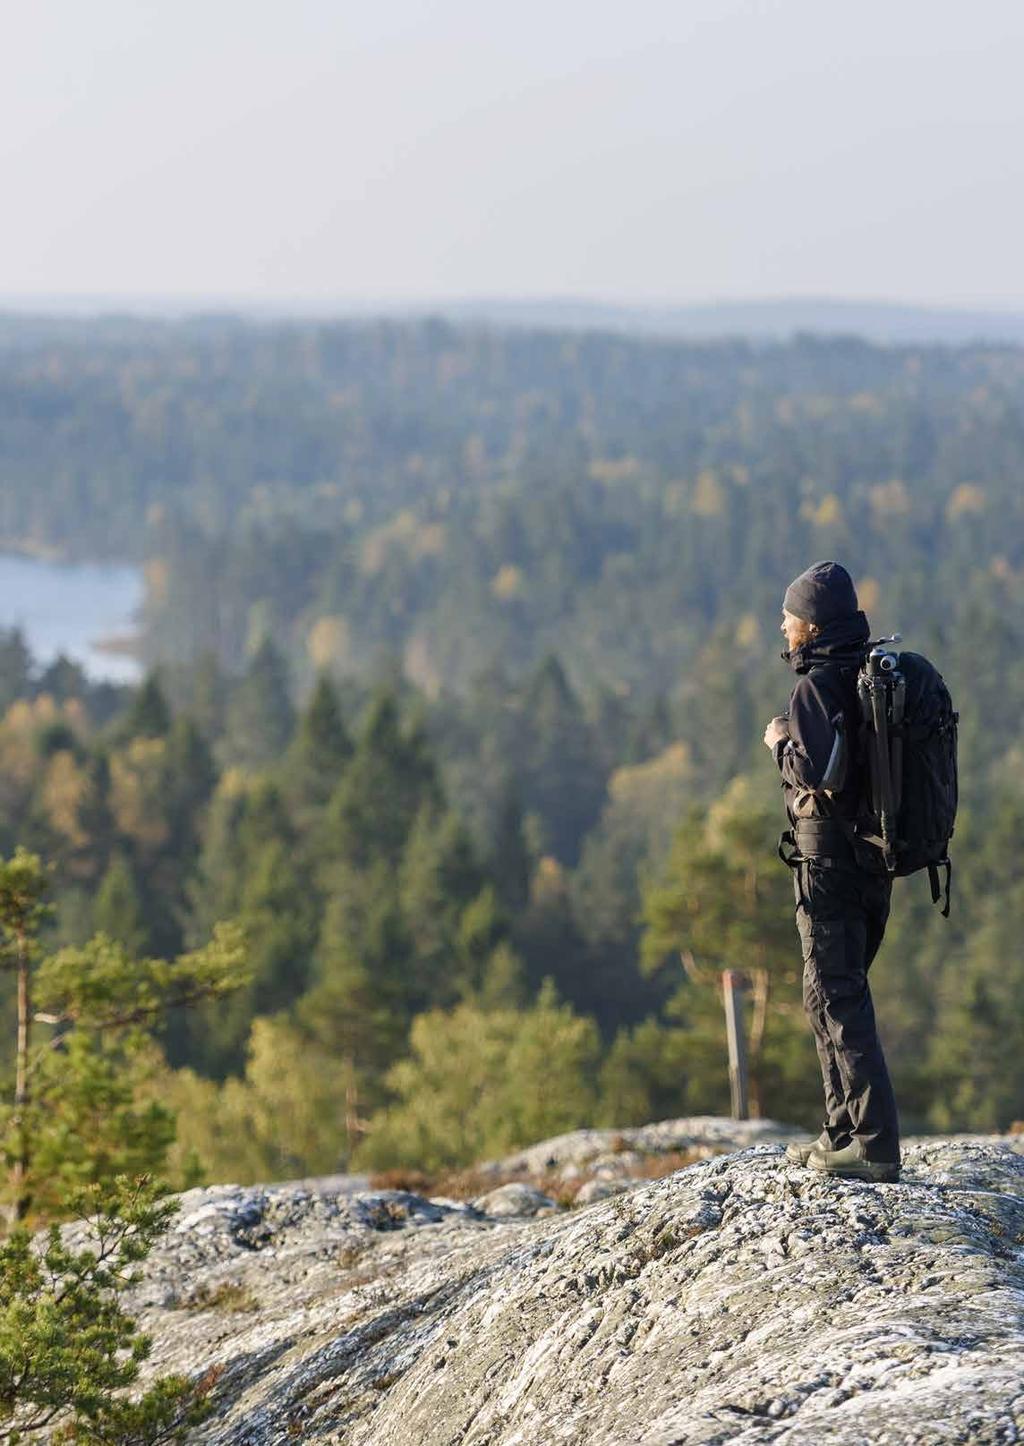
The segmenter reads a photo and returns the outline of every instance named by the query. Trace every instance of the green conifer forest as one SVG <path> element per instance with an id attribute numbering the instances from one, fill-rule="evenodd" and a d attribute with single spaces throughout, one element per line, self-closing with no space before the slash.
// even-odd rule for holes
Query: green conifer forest
<path id="1" fill-rule="evenodd" d="M 783 818 L 777 776 L 760 736 L 791 687 L 777 624 L 784 585 L 814 559 L 836 556 L 849 567 L 876 632 L 899 631 L 943 671 L 960 712 L 962 811 L 954 841 L 955 909 L 943 921 L 920 877 L 898 883 L 888 936 L 871 978 L 907 1130 L 1005 1128 L 1024 1117 L 1024 899 L 1017 866 L 1023 834 L 1024 352 L 1008 347 L 876 347 L 851 338 L 702 344 L 562 332 L 506 332 L 433 322 L 259 325 L 237 320 L 78 322 L 5 318 L 0 326 L 0 538 L 5 548 L 139 564 L 146 578 L 138 687 L 95 682 L 66 660 L 38 664 L 16 627 L 0 633 L 0 855 L 24 847 L 48 862 L 52 908 L 42 942 L 55 957 L 148 963 L 194 958 L 226 924 L 245 940 L 245 967 L 227 993 L 174 1003 L 131 1035 L 131 1088 L 117 1106 L 137 1121 L 148 1106 L 170 1178 L 256 1180 L 392 1166 L 451 1168 L 584 1123 L 616 1125 L 729 1108 L 718 974 L 731 966 L 749 974 L 754 1103 L 765 1115 L 815 1125 L 820 1082 L 801 1008 L 790 876 L 774 853 Z M 5 994 L 0 1059 L 14 1081 L 13 998 Z"/>

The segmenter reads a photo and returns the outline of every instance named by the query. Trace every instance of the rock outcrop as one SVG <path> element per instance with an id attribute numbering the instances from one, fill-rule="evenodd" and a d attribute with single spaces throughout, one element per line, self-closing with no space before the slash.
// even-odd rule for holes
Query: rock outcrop
<path id="1" fill-rule="evenodd" d="M 506 1190 L 497 1212 L 486 1195 L 472 1204 L 393 1191 L 324 1194 L 312 1189 L 219 1187 L 187 1193 L 173 1231 L 149 1263 L 137 1303 L 155 1346 L 149 1370 L 221 1368 L 214 1415 L 195 1440 L 234 1446 L 303 1441 L 372 1446 L 510 1446 L 701 1443 L 1005 1443 L 1024 1437 L 1024 1141 L 938 1138 L 908 1145 L 902 1183 L 888 1186 L 835 1182 L 785 1162 L 781 1144 L 756 1144 L 651 1181 L 620 1180 L 614 1195 L 565 1211 L 521 1193 L 528 1215 L 505 1213 L 515 1192 Z M 555 1142 L 545 1142 L 537 1159 L 550 1171 Z"/>

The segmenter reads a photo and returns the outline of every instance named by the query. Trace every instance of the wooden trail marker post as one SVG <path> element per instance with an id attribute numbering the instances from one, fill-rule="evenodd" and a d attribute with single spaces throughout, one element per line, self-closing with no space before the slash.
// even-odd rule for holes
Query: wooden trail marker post
<path id="1" fill-rule="evenodd" d="M 748 1081 L 746 1043 L 742 1013 L 743 993 L 746 987 L 746 977 L 739 971 L 725 970 L 722 975 L 729 1062 L 729 1072 L 732 1118 L 739 1120 L 749 1119 L 748 1106 Z"/>

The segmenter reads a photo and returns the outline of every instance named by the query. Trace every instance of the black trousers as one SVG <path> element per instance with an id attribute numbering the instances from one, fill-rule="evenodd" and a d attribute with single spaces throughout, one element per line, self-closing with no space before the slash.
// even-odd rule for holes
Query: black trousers
<path id="1" fill-rule="evenodd" d="M 824 1127 L 836 1150 L 859 1138 L 868 1159 L 895 1163 L 900 1160 L 898 1119 L 894 1093 L 877 1031 L 867 973 L 882 941 L 890 907 L 891 879 L 886 872 L 876 872 L 835 857 L 806 858 L 793 869 L 797 902 L 796 919 L 803 950 L 803 1002 L 814 1036 L 823 1079 L 826 1112 Z"/>

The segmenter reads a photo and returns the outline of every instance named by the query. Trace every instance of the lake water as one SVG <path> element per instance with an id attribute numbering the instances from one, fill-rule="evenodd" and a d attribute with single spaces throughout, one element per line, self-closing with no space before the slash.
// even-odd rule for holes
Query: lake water
<path id="1" fill-rule="evenodd" d="M 0 555 L 0 629 L 19 625 L 37 662 L 49 662 L 61 651 L 81 664 L 92 678 L 133 682 L 141 672 L 133 657 L 96 646 L 104 640 L 131 636 L 136 630 L 136 614 L 144 596 L 141 571 L 132 567 L 85 564 L 61 564 L 13 555 Z"/>

